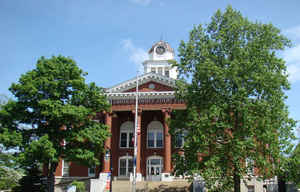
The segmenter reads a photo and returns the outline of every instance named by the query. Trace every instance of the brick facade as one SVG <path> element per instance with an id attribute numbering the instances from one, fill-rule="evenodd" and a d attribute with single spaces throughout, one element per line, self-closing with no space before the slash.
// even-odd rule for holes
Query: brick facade
<path id="1" fill-rule="evenodd" d="M 162 172 L 171 172 L 172 167 L 171 160 L 171 151 L 175 152 L 177 150 L 171 148 L 171 137 L 168 131 L 168 126 L 165 119 L 169 117 L 172 109 L 185 109 L 185 104 L 175 100 L 167 100 L 167 103 L 155 103 L 139 104 L 139 124 L 141 131 L 139 136 L 138 136 L 140 143 L 138 143 L 139 149 L 138 148 L 137 167 L 137 172 L 142 174 L 143 178 L 147 176 L 147 165 L 146 165 L 148 157 L 153 156 L 159 156 L 163 158 L 163 168 Z M 106 112 L 104 121 L 111 129 L 112 137 L 107 139 L 105 143 L 105 149 L 111 149 L 112 159 L 112 165 L 113 169 L 112 174 L 114 176 L 119 176 L 119 158 L 125 156 L 133 156 L 133 148 L 120 148 L 120 128 L 123 123 L 129 121 L 134 123 L 135 119 L 135 103 L 122 104 L 112 105 L 110 114 Z M 163 148 L 147 148 L 147 131 L 148 125 L 153 121 L 158 121 L 164 126 L 163 135 Z M 69 177 L 88 177 L 88 169 L 86 166 L 82 166 L 72 162 L 70 162 Z M 155 84 L 155 89 L 150 90 L 156 92 L 172 91 L 174 88 L 152 81 L 149 82 L 139 86 L 140 91 L 148 91 L 149 84 Z M 102 167 L 97 169 L 97 176 L 101 170 L 101 172 L 110 172 L 110 161 L 104 160 L 103 157 Z M 55 174 L 57 176 L 62 176 L 62 161 L 60 161 Z M 135 89 L 130 89 L 123 92 L 130 92 L 135 91 Z"/>

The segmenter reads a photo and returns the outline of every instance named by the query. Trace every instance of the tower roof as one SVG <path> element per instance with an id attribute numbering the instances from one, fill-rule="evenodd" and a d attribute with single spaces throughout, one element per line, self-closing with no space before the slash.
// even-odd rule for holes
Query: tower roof
<path id="1" fill-rule="evenodd" d="M 158 45 L 164 46 L 167 51 L 174 53 L 174 51 L 172 47 L 171 48 L 170 44 L 164 41 L 161 40 L 157 42 L 149 49 L 148 53 L 150 54 L 154 51 L 155 47 L 160 46 Z"/>

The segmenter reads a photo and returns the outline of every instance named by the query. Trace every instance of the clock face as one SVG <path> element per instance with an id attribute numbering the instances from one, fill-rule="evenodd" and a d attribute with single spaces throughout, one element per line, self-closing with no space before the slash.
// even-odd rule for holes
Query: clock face
<path id="1" fill-rule="evenodd" d="M 165 51 L 165 47 L 163 46 L 158 46 L 156 49 L 156 53 L 160 55 L 162 55 Z"/>
<path id="2" fill-rule="evenodd" d="M 148 89 L 154 89 L 155 88 L 155 84 L 151 83 L 151 85 L 150 83 L 148 87 L 150 88 Z"/>

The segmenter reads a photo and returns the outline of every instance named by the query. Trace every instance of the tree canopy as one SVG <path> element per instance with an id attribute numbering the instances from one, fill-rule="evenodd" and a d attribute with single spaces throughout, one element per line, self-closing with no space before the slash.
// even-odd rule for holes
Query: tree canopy
<path id="1" fill-rule="evenodd" d="M 173 134 L 187 130 L 183 149 L 184 155 L 175 155 L 175 173 L 180 174 L 186 173 L 190 175 L 199 174 L 205 179 L 206 185 L 210 191 L 240 191 L 240 179 L 252 175 L 253 171 L 263 178 L 272 177 L 274 173 L 274 167 L 278 162 L 281 152 L 292 149 L 289 145 L 293 135 L 292 130 L 296 122 L 289 117 L 287 108 L 284 102 L 286 98 L 285 91 L 290 88 L 288 77 L 284 60 L 277 56 L 277 51 L 282 50 L 290 45 L 290 41 L 280 33 L 279 29 L 270 24 L 265 24 L 250 21 L 230 6 L 222 13 L 219 9 L 211 19 L 210 24 L 195 26 L 189 35 L 189 40 L 181 42 L 179 49 L 179 62 L 174 64 L 178 67 L 180 80 L 178 82 L 177 97 L 184 100 L 187 106 L 186 111 L 176 111 L 171 125 Z"/>
<path id="2" fill-rule="evenodd" d="M 2 144 L 7 143 L 11 143 L 13 142 L 9 140 L 12 139 L 17 139 L 13 141 L 19 142 L 18 141 L 18 138 L 14 138 L 9 136 L 6 136 L 6 134 L 0 134 L 0 190 L 9 190 L 16 186 L 18 184 L 18 180 L 22 177 L 22 170 L 20 169 L 13 152 L 11 151 L 7 151 L 7 148 Z M 5 95 L 0 95 L 0 109 L 8 102 L 9 98 Z M 0 126 L 1 128 L 1 124 L 0 122 Z"/>
<path id="3" fill-rule="evenodd" d="M 59 158 L 63 158 L 69 161 L 79 162 L 86 165 L 96 165 L 100 164 L 99 157 L 103 149 L 104 140 L 109 136 L 107 126 L 97 121 L 93 120 L 97 113 L 109 110 L 110 105 L 104 94 L 104 90 L 93 83 L 88 84 L 84 81 L 87 73 L 83 72 L 71 58 L 60 56 L 48 58 L 42 57 L 37 61 L 36 68 L 22 75 L 17 83 L 13 83 L 9 89 L 15 98 L 3 106 L 0 112 L 0 120 L 1 124 L 0 135 L 1 142 L 7 147 L 11 147 L 18 146 L 19 160 L 25 168 L 42 163 L 47 166 L 49 176 L 53 177 L 53 174 L 59 162 Z"/>

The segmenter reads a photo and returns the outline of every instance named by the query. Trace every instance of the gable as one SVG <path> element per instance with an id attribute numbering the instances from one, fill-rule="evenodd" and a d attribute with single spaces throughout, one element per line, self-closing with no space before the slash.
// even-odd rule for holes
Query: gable
<path id="1" fill-rule="evenodd" d="M 170 91 L 174 91 L 174 88 L 170 87 L 171 86 L 164 85 L 154 81 L 152 81 L 139 85 L 139 92 L 153 92 Z M 136 91 L 136 87 L 129 89 L 122 92 L 134 92 Z"/>
<path id="2" fill-rule="evenodd" d="M 160 74 L 150 72 L 139 76 L 139 91 L 144 92 L 156 92 L 169 91 L 173 91 L 175 87 L 175 79 L 168 77 L 164 76 Z M 110 88 L 106 89 L 107 94 L 108 93 L 117 93 L 134 92 L 136 87 L 136 78 L 132 78 L 132 79 L 125 81 Z M 151 88 L 150 84 L 154 84 L 154 88 Z"/>

